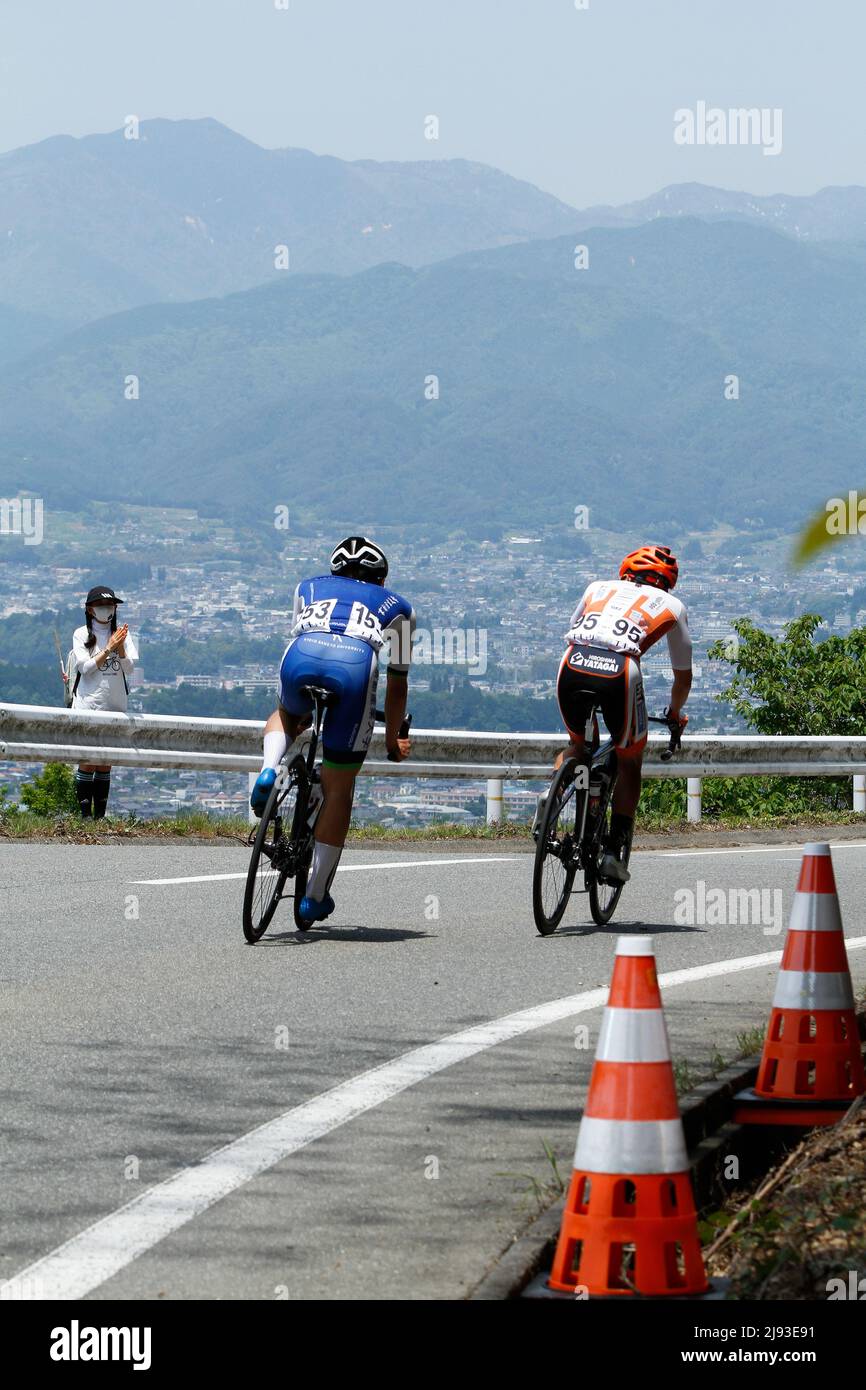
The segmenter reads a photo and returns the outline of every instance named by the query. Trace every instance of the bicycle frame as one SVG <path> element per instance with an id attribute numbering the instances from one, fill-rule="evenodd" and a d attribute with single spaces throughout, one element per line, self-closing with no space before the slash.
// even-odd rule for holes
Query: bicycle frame
<path id="1" fill-rule="evenodd" d="M 584 747 L 590 749 L 588 761 L 578 760 L 587 770 L 587 784 L 586 789 L 588 793 L 593 769 L 607 762 L 611 755 L 616 756 L 612 739 L 607 739 L 602 743 L 598 741 L 598 727 L 597 718 L 600 706 L 591 707 L 587 717 L 584 733 Z M 582 862 L 586 836 L 586 830 L 590 799 L 588 794 L 584 799 L 580 828 L 576 840 L 576 848 L 579 861 L 578 867 L 584 867 Z M 616 768 L 614 764 L 613 773 L 609 783 L 606 801 L 612 793 L 616 777 Z"/>
<path id="2" fill-rule="evenodd" d="M 322 724 L 330 693 L 322 688 L 311 686 L 307 688 L 314 703 L 314 710 L 309 743 L 304 760 L 309 786 L 315 781 L 316 760 L 321 733 Z M 404 718 L 400 730 L 400 738 L 407 737 L 412 723 L 412 717 L 410 713 Z M 287 759 L 288 749 L 282 760 L 280 772 L 282 776 L 286 775 L 290 765 Z M 384 711 L 375 709 L 374 715 L 376 722 L 385 723 Z M 315 821 L 309 828 L 312 833 Z"/>

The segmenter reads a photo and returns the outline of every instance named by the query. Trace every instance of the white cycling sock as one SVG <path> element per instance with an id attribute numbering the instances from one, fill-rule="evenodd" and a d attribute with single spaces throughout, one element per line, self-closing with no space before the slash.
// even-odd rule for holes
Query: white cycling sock
<path id="1" fill-rule="evenodd" d="M 339 847 L 316 841 L 306 892 L 307 896 L 318 902 L 322 901 L 329 889 L 341 857 L 343 846 Z"/>
<path id="2" fill-rule="evenodd" d="M 268 768 L 277 769 L 288 744 L 287 736 L 283 730 L 265 732 L 263 742 L 263 758 L 262 771 Z"/>

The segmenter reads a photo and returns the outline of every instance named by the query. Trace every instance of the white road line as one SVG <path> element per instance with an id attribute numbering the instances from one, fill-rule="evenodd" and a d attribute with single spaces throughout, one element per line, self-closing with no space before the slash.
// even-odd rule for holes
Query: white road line
<path id="1" fill-rule="evenodd" d="M 339 865 L 338 872 L 418 867 L 467 863 L 516 862 L 528 857 L 525 853 L 513 855 L 462 856 L 451 859 L 427 859 L 416 861 L 399 861 L 358 865 Z M 768 846 L 730 847 L 703 850 L 699 849 L 682 851 L 649 849 L 635 850 L 633 857 L 651 856 L 655 858 L 668 857 L 704 857 L 724 855 L 782 853 L 802 847 L 797 845 Z M 135 886 L 155 886 L 246 879 L 246 871 L 242 872 L 175 877 L 130 881 Z M 866 849 L 866 842 L 840 842 L 831 844 L 832 850 Z"/>
<path id="2" fill-rule="evenodd" d="M 254 1129 L 154 1187 L 91 1226 L 0 1285 L 0 1299 L 73 1300 L 83 1298 L 151 1248 L 235 1190 L 309 1144 L 439 1072 L 530 1031 L 597 1009 L 607 1003 L 607 986 L 541 1004 L 462 1031 L 420 1047 L 346 1081 Z M 779 951 L 703 964 L 659 976 L 662 989 L 777 964 L 783 954 Z M 848 950 L 866 946 L 866 936 L 847 940 Z"/>
<path id="3" fill-rule="evenodd" d="M 788 853 L 792 850 L 803 849 L 803 845 L 794 845 L 731 847 L 702 850 L 697 849 L 685 851 L 663 850 L 635 850 L 633 857 L 648 855 L 655 857 L 705 857 L 721 855 L 746 854 Z M 848 842 L 831 843 L 831 850 L 858 849 L 866 849 L 866 842 Z"/>
<path id="4" fill-rule="evenodd" d="M 520 855 L 504 856 L 487 855 L 478 857 L 466 856 L 438 859 L 429 858 L 417 861 L 406 861 L 380 862 L 368 864 L 339 865 L 337 872 L 363 871 L 463 864 L 511 862 L 524 857 Z M 239 872 L 130 881 L 135 886 L 154 886 L 246 879 L 247 871 Z"/>

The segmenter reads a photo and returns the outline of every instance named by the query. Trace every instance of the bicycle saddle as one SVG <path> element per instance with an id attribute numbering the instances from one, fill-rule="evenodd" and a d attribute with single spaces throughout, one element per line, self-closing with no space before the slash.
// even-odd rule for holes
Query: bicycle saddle
<path id="1" fill-rule="evenodd" d="M 309 685 L 300 687 L 300 693 L 304 696 L 311 699 L 324 708 L 334 704 L 337 698 L 335 693 L 320 687 Z"/>

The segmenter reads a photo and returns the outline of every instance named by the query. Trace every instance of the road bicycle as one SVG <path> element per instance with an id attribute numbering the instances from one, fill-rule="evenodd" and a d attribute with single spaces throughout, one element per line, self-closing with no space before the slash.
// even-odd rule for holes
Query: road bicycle
<path id="1" fill-rule="evenodd" d="M 542 935 L 552 934 L 559 925 L 571 896 L 577 874 L 582 871 L 593 921 L 600 926 L 606 925 L 612 917 L 625 885 L 622 881 L 603 878 L 600 870 L 610 828 L 611 802 L 617 775 L 617 755 L 612 739 L 598 746 L 597 706 L 590 711 L 585 730 L 585 750 L 583 757 L 566 757 L 552 780 L 537 829 L 532 891 L 535 925 Z M 664 724 L 670 732 L 669 745 L 660 756 L 667 763 L 679 747 L 683 727 L 667 715 L 649 718 L 649 722 Z M 624 848 L 623 862 L 627 866 L 631 849 L 631 836 Z"/>
<path id="2" fill-rule="evenodd" d="M 251 945 L 261 939 L 273 918 L 280 900 L 292 896 L 294 921 L 298 930 L 305 931 L 312 925 L 299 918 L 299 905 L 305 894 L 313 852 L 315 827 L 322 804 L 320 765 L 316 761 L 324 712 L 338 698 L 334 693 L 319 687 L 306 686 L 300 692 L 314 702 L 314 715 L 306 752 L 288 750 L 281 763 L 258 827 L 249 836 L 252 852 L 247 876 L 242 915 L 244 936 Z M 404 720 L 399 732 L 400 739 L 408 736 L 411 720 L 410 714 Z M 375 710 L 375 720 L 385 723 L 384 711 Z M 291 881 L 294 891 L 288 894 L 285 889 Z"/>

